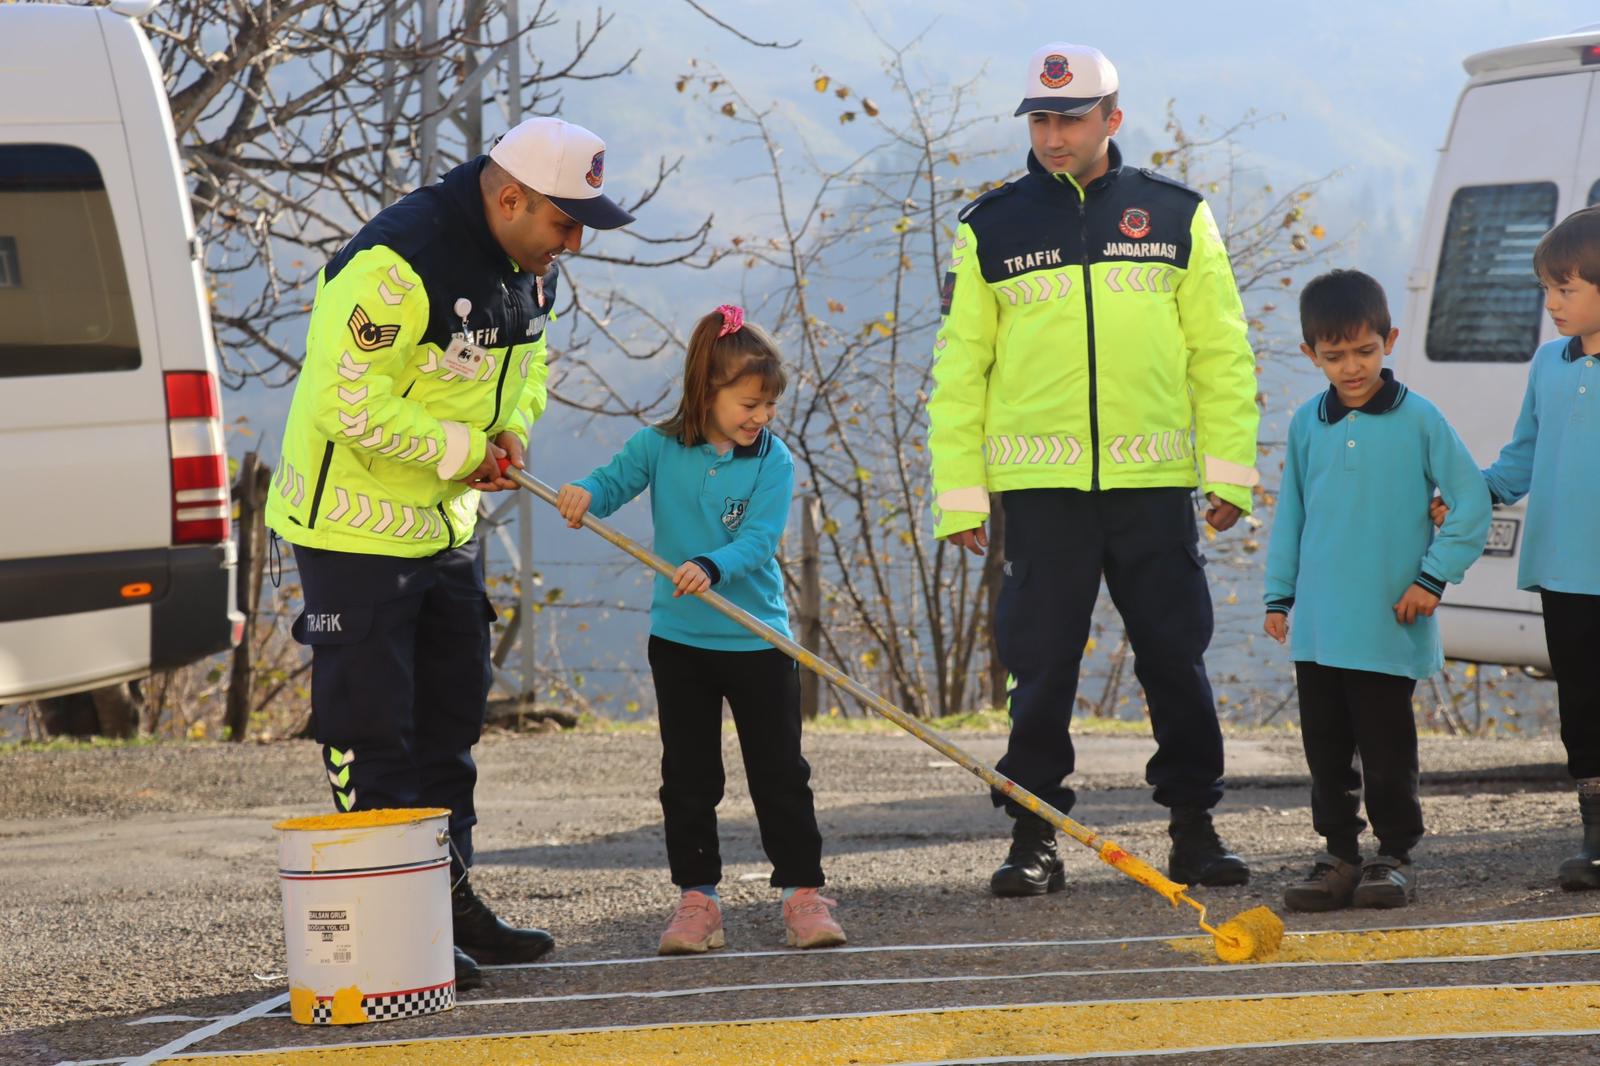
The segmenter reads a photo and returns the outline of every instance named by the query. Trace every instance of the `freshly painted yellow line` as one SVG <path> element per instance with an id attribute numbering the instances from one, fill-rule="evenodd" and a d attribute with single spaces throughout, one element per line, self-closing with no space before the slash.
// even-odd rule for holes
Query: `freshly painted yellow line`
<path id="1" fill-rule="evenodd" d="M 1600 942 L 1600 916 L 1405 929 L 1287 934 L 1272 961 L 1277 962 L 1323 962 L 1378 961 L 1436 956 L 1469 956 L 1594 949 Z M 1212 937 L 1191 937 L 1167 942 L 1173 949 L 1203 958 L 1217 959 Z"/>
<path id="2" fill-rule="evenodd" d="M 1236 1047 L 1262 1043 L 1316 1043 L 1379 1037 L 1440 1037 L 1565 1031 L 1600 1034 L 1600 984 L 1591 983 L 1303 993 L 1241 997 L 1130 1000 L 892 1013 L 797 1020 L 769 1020 L 483 1037 L 219 1056 L 194 1056 L 212 1066 L 441 1066 L 445 1064 L 538 1064 L 542 1066 L 643 1066 L 696 1063 L 700 1066 L 806 1066 L 847 1061 L 865 1066 L 1033 1055 L 1074 1055 Z"/>

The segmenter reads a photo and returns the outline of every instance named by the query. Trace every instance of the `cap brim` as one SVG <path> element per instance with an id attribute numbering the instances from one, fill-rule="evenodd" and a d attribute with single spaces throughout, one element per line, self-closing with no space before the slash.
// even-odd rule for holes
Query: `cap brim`
<path id="1" fill-rule="evenodd" d="M 1073 117 L 1085 115 L 1096 107 L 1105 97 L 1101 96 L 1092 98 L 1045 97 L 1025 98 L 1014 113 L 1014 117 L 1036 112 L 1051 112 Z"/>
<path id="2" fill-rule="evenodd" d="M 570 217 L 587 227 L 598 230 L 610 230 L 632 223 L 636 219 L 605 195 L 586 198 L 571 198 L 547 196 L 548 200 Z"/>

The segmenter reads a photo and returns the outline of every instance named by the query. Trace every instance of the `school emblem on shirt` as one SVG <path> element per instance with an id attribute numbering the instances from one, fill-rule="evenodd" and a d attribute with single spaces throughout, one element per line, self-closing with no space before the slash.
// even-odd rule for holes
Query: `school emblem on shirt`
<path id="1" fill-rule="evenodd" d="M 1128 208 L 1123 212 L 1119 225 L 1120 231 L 1128 237 L 1136 240 L 1141 239 L 1149 234 L 1151 227 L 1150 213 L 1140 208 Z"/>
<path id="2" fill-rule="evenodd" d="M 729 532 L 736 532 L 745 514 L 748 500 L 738 500 L 731 498 L 725 498 L 725 508 L 721 518 L 722 523 Z"/>
<path id="3" fill-rule="evenodd" d="M 601 187 L 603 182 L 604 150 L 593 155 L 589 169 L 585 176 L 586 182 L 592 187 L 597 189 Z"/>
<path id="4" fill-rule="evenodd" d="M 349 327 L 357 347 L 364 352 L 371 352 L 392 345 L 398 337 L 400 330 L 399 324 L 380 326 L 373 323 L 362 307 L 356 305 L 348 321 Z"/>
<path id="5" fill-rule="evenodd" d="M 1053 89 L 1061 88 L 1069 83 L 1075 76 L 1069 71 L 1067 56 L 1053 53 L 1045 57 L 1040 78 L 1041 83 L 1048 88 Z"/>

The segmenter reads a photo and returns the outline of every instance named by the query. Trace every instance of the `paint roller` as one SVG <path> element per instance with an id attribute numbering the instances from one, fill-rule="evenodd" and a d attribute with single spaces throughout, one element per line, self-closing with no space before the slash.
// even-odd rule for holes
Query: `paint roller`
<path id="1" fill-rule="evenodd" d="M 1216 927 L 1207 922 L 1207 908 L 1188 894 L 1188 886 L 1173 881 L 1142 860 L 1059 811 L 1013 781 L 975 759 L 952 742 L 808 650 L 710 589 L 696 595 L 714 609 L 757 635 L 815 673 L 969 771 L 1018 804 L 1097 853 L 1102 861 L 1167 899 L 1174 906 L 1185 903 L 1199 911 L 1198 925 L 1213 937 L 1218 957 L 1225 962 L 1236 963 L 1265 960 L 1278 950 L 1284 931 L 1283 921 L 1266 906 L 1251 908 Z M 587 513 L 581 524 L 670 581 L 676 569 L 652 552 Z M 542 481 L 500 459 L 502 474 L 554 507 L 557 494 Z"/>

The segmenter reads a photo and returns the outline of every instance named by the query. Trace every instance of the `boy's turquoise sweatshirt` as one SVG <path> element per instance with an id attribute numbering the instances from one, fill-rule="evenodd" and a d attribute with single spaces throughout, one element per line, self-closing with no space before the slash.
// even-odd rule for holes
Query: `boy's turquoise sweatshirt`
<path id="1" fill-rule="evenodd" d="M 1584 355 L 1579 337 L 1557 339 L 1538 347 L 1532 360 L 1523 405 L 1510 442 L 1505 445 L 1496 461 L 1482 473 L 1495 503 L 1508 504 L 1529 496 L 1518 571 L 1519 588 L 1600 596 L 1600 366 L 1600 356 Z"/>
<path id="2" fill-rule="evenodd" d="M 794 464 L 786 444 L 764 429 L 752 446 L 738 446 L 720 455 L 711 443 L 687 447 L 652 426 L 637 431 L 609 463 L 574 483 L 591 493 L 590 513 L 604 519 L 648 487 L 654 532 L 654 551 L 675 566 L 692 559 L 705 569 L 718 593 L 780 632 L 790 636 L 783 580 L 775 555 L 787 522 L 794 486 Z M 654 580 L 650 633 L 667 640 L 713 650 L 756 651 L 770 645 L 693 596 L 673 597 L 673 583 L 658 574 Z"/>
<path id="3" fill-rule="evenodd" d="M 1294 612 L 1289 634 L 1292 659 L 1425 680 L 1443 666 L 1436 619 L 1422 616 L 1408 626 L 1398 622 L 1392 609 L 1413 582 L 1441 595 L 1446 582 L 1458 583 L 1483 550 L 1490 521 L 1490 498 L 1468 450 L 1436 406 L 1402 386 L 1386 368 L 1383 387 L 1359 410 L 1346 409 L 1332 387 L 1298 409 L 1292 420 L 1268 555 L 1265 598 L 1268 611 Z M 1436 488 L 1451 511 L 1436 536 L 1430 517 L 1429 503 Z"/>

